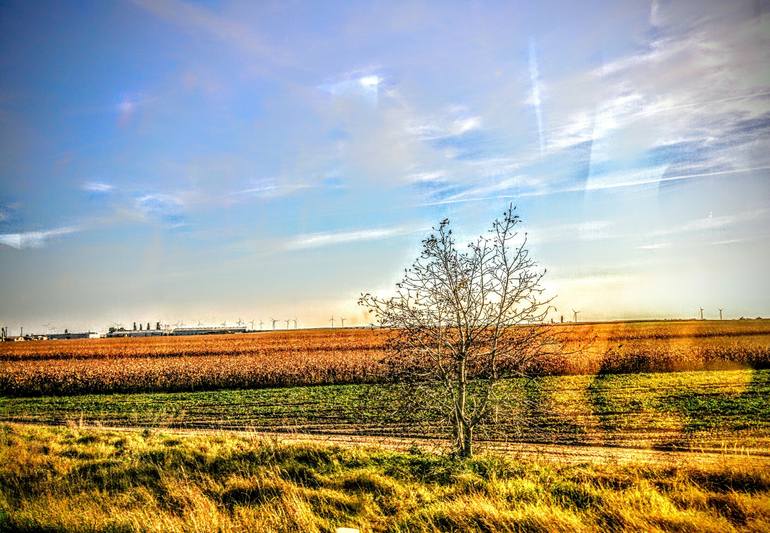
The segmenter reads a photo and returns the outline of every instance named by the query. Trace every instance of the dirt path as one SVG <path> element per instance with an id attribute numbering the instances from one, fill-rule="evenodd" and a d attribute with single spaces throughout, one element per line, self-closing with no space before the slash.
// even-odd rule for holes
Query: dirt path
<path id="1" fill-rule="evenodd" d="M 646 464 L 666 464 L 697 463 L 704 466 L 715 465 L 745 464 L 749 462 L 756 466 L 770 466 L 770 450 L 756 449 L 713 451 L 675 451 L 622 447 L 566 445 L 533 443 L 487 442 L 477 443 L 477 451 L 498 453 L 527 459 L 569 463 Z M 416 446 L 424 451 L 447 452 L 447 443 L 438 439 L 351 435 L 343 434 L 322 434 L 211 429 L 192 429 L 160 427 L 151 429 L 163 434 L 176 435 L 212 435 L 223 434 L 264 438 L 280 443 L 307 443 L 353 447 L 364 446 L 404 452 Z M 77 428 L 113 431 L 137 431 L 147 429 L 142 427 L 124 427 L 89 425 L 78 425 Z M 12 425 L 45 425 L 15 423 Z"/>

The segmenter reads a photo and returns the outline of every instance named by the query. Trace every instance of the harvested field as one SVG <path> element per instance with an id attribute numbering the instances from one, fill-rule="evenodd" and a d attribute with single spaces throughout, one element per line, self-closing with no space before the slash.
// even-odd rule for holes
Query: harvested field
<path id="1" fill-rule="evenodd" d="M 382 363 L 387 330 L 352 329 L 308 330 L 229 335 L 41 341 L 0 344 L 0 395 L 12 396 L 129 392 L 184 391 L 356 383 L 380 383 L 389 381 L 388 369 Z M 532 362 L 528 371 L 540 375 L 569 375 L 683 371 L 730 368 L 770 368 L 770 320 L 700 321 L 627 322 L 555 326 L 567 341 L 565 355 L 557 355 Z"/>

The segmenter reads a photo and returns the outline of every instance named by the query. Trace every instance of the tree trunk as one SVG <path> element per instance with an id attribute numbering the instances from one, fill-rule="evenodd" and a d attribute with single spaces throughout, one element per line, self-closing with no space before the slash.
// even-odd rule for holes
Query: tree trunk
<path id="1" fill-rule="evenodd" d="M 461 457 L 466 458 L 472 457 L 473 453 L 473 430 L 470 426 L 463 424 L 462 429 L 462 444 L 460 452 Z"/>

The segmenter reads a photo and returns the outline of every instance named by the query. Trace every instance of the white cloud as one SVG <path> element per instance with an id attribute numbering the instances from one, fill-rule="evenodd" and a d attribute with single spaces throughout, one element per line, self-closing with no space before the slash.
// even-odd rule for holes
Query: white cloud
<path id="1" fill-rule="evenodd" d="M 670 247 L 672 243 L 668 242 L 659 242 L 661 243 L 656 243 L 645 245 L 638 246 L 637 248 L 643 250 L 652 250 L 665 249 Z"/>
<path id="2" fill-rule="evenodd" d="M 510 176 L 512 177 L 487 179 L 483 180 L 480 185 L 476 186 L 464 191 L 433 202 L 428 202 L 422 205 L 443 205 L 456 203 L 469 202 L 484 199 L 503 198 L 499 195 L 492 197 L 488 195 L 498 192 L 510 191 L 516 189 L 522 189 L 527 191 L 531 191 L 533 187 L 541 187 L 543 184 L 543 180 L 539 178 L 535 178 L 525 175 Z"/>
<path id="3" fill-rule="evenodd" d="M 458 136 L 471 131 L 480 129 L 482 125 L 482 120 L 480 116 L 471 116 L 466 118 L 461 118 L 454 121 L 450 130 L 451 135 Z"/>
<path id="4" fill-rule="evenodd" d="M 667 182 L 682 181 L 704 177 L 725 176 L 762 170 L 769 170 L 770 166 L 757 167 L 708 172 L 698 172 L 694 173 L 661 177 L 667 167 L 652 167 L 631 172 L 621 172 L 605 176 L 585 184 L 565 187 L 542 187 L 538 190 L 526 191 L 514 194 L 502 194 L 494 196 L 486 196 L 468 197 L 464 194 L 434 202 L 429 202 L 423 205 L 438 205 L 465 202 L 470 202 L 545 196 L 556 194 L 575 192 L 607 190 L 631 187 L 639 187 L 647 185 L 655 185 Z"/>
<path id="5" fill-rule="evenodd" d="M 363 241 L 379 240 L 423 231 L 423 228 L 416 228 L 413 226 L 399 226 L 388 228 L 366 229 L 343 232 L 336 232 L 305 234 L 296 236 L 286 242 L 285 248 L 289 250 L 296 250 L 322 247 L 339 244 Z"/>
<path id="6" fill-rule="evenodd" d="M 142 220 L 157 219 L 163 219 L 167 221 L 172 221 L 176 225 L 180 224 L 177 220 L 185 206 L 185 203 L 181 197 L 169 194 L 155 193 L 150 193 L 137 197 L 134 201 L 134 211 Z"/>
<path id="7" fill-rule="evenodd" d="M 443 181 L 446 177 L 446 173 L 442 171 L 432 171 L 430 172 L 422 172 L 410 174 L 407 178 L 408 182 L 419 183 L 436 182 Z"/>
<path id="8" fill-rule="evenodd" d="M 407 132 L 415 136 L 424 141 L 440 140 L 441 139 L 460 136 L 471 131 L 481 129 L 482 125 L 482 117 L 473 115 L 454 118 L 440 117 L 435 117 L 431 120 L 427 121 L 413 120 L 407 127 Z"/>
<path id="9" fill-rule="evenodd" d="M 534 107 L 537 121 L 539 146 L 541 155 L 545 150 L 545 143 L 543 133 L 542 102 L 541 96 L 540 79 L 536 51 L 534 40 L 531 40 L 529 51 L 529 70 L 531 86 L 531 95 L 528 102 Z"/>
<path id="10" fill-rule="evenodd" d="M 320 90 L 337 97 L 359 97 L 374 104 L 378 103 L 379 90 L 384 82 L 384 78 L 377 74 L 367 73 L 359 71 L 354 71 L 345 74 L 318 86 Z"/>
<path id="11" fill-rule="evenodd" d="M 16 249 L 39 248 L 44 247 L 48 240 L 57 237 L 74 233 L 81 230 L 77 227 L 62 227 L 48 230 L 4 234 L 0 234 L 0 244 L 8 246 Z"/>
<path id="12" fill-rule="evenodd" d="M 366 75 L 368 76 L 363 76 L 358 79 L 359 84 L 363 87 L 368 88 L 378 87 L 381 81 L 382 81 L 380 77 L 376 75 Z"/>
<path id="13" fill-rule="evenodd" d="M 679 226 L 664 229 L 653 232 L 653 235 L 669 235 L 681 233 L 696 232 L 721 229 L 743 223 L 760 220 L 767 217 L 770 209 L 759 209 L 735 214 L 715 216 L 711 213 L 706 217 L 695 219 L 685 222 Z"/>
<path id="14" fill-rule="evenodd" d="M 740 238 L 728 239 L 710 242 L 711 245 L 716 246 L 736 244 L 748 242 L 754 240 L 754 238 L 745 237 L 747 238 Z"/>
<path id="15" fill-rule="evenodd" d="M 230 193 L 230 196 L 236 196 L 253 197 L 266 199 L 290 195 L 298 191 L 311 188 L 311 185 L 303 183 L 283 184 L 279 184 L 272 180 L 262 180 L 255 183 L 253 187 L 249 187 Z"/>
<path id="16" fill-rule="evenodd" d="M 540 227 L 534 227 L 526 228 L 532 242 L 536 243 L 570 241 L 574 240 L 587 241 L 602 240 L 610 237 L 608 231 L 612 226 L 612 222 L 605 220 L 591 220 L 577 223 L 569 223 Z"/>
<path id="17" fill-rule="evenodd" d="M 600 67 L 550 81 L 546 135 L 548 154 L 589 142 L 588 175 L 592 181 L 598 163 L 610 161 L 657 167 L 670 162 L 677 175 L 711 172 L 715 170 L 764 167 L 770 164 L 768 145 L 759 128 L 752 130 L 743 123 L 760 122 L 767 112 L 767 33 L 756 19 L 726 4 L 695 7 L 686 3 L 654 2 L 650 7 L 650 23 L 657 29 L 631 53 L 615 57 Z M 592 183 L 589 189 L 625 186 L 624 180 L 618 183 Z M 660 147 L 661 157 L 644 158 Z"/>
<path id="18" fill-rule="evenodd" d="M 90 181 L 82 184 L 81 189 L 89 192 L 102 193 L 106 193 L 112 191 L 115 187 L 111 184 L 103 182 Z"/>

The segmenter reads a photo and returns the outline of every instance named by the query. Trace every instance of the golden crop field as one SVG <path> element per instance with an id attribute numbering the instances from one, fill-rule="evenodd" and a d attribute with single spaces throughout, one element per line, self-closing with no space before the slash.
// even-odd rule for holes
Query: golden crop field
<path id="1" fill-rule="evenodd" d="M 37 341 L 0 344 L 0 394 L 10 396 L 107 392 L 174 391 L 349 383 L 366 383 L 388 381 L 387 367 L 382 364 L 388 331 L 350 328 L 268 332 L 226 335 Z M 555 375 L 677 371 L 730 368 L 766 368 L 770 366 L 770 320 L 688 321 L 604 323 L 554 326 L 567 340 L 566 352 L 531 362 L 531 373 Z M 570 349 L 570 343 L 581 350 Z"/>

